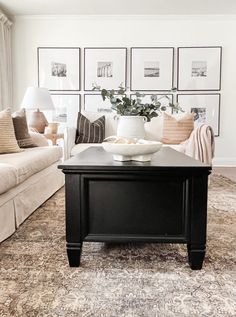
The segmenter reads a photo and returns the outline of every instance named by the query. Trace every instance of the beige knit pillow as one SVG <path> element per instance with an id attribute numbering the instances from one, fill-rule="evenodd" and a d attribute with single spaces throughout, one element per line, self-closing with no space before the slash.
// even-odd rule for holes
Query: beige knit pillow
<path id="1" fill-rule="evenodd" d="M 165 113 L 164 112 L 163 125 L 163 133 L 162 142 L 166 144 L 178 144 L 187 139 L 188 139 L 194 127 L 194 114 L 192 113 L 186 113 L 180 117 L 174 117 Z"/>
<path id="2" fill-rule="evenodd" d="M 9 153 L 19 152 L 21 151 L 18 145 L 15 135 L 14 129 L 10 108 L 8 108 L 0 112 L 0 154 Z"/>

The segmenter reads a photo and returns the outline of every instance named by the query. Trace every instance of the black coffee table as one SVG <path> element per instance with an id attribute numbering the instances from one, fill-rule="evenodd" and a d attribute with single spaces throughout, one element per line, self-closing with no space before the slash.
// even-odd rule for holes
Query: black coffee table
<path id="1" fill-rule="evenodd" d="M 191 158 L 168 147 L 163 147 L 160 151 L 153 155 L 151 162 L 117 162 L 112 159 L 112 155 L 106 152 L 100 147 L 92 147 L 59 165 L 65 174 L 66 208 L 66 229 L 67 251 L 70 266 L 79 266 L 83 241 L 108 242 L 183 243 L 187 244 L 189 262 L 192 269 L 201 269 L 205 254 L 207 215 L 208 176 L 211 171 L 211 167 Z"/>

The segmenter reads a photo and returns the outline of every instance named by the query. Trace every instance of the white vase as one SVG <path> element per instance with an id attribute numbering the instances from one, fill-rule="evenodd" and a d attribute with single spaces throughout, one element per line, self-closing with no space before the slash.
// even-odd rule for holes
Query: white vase
<path id="1" fill-rule="evenodd" d="M 118 116 L 120 117 L 116 117 L 118 121 L 117 134 L 117 136 L 123 137 L 132 138 L 144 139 L 145 135 L 144 123 L 147 122 L 146 117 L 140 116 Z"/>

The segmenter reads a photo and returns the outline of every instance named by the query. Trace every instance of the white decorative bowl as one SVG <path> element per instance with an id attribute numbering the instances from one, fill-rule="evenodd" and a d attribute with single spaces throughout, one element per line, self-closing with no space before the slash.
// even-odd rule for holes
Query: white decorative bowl
<path id="1" fill-rule="evenodd" d="M 160 150 L 162 146 L 162 142 L 152 141 L 146 141 L 145 139 L 145 143 L 139 144 L 141 143 L 133 144 L 114 143 L 110 142 L 103 142 L 102 145 L 105 151 L 109 152 L 113 154 L 113 159 L 119 161 L 128 161 L 132 160 L 139 161 L 150 161 L 151 159 L 152 154 Z"/>

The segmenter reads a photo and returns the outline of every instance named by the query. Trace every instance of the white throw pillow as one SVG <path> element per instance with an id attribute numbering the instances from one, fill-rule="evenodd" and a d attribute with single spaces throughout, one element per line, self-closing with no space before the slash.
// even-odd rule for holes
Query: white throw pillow
<path id="1" fill-rule="evenodd" d="M 37 132 L 34 132 L 30 131 L 29 133 L 34 144 L 35 144 L 39 147 L 48 146 L 49 144 L 48 139 L 43 135 Z"/>

